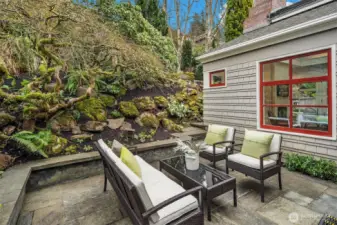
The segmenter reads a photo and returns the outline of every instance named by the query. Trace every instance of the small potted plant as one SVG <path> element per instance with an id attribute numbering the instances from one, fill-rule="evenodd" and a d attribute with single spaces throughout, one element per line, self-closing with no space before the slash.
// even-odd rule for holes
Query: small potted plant
<path id="1" fill-rule="evenodd" d="M 180 140 L 177 140 L 177 147 L 173 150 L 183 152 L 185 156 L 186 168 L 186 169 L 191 170 L 198 170 L 199 168 L 199 160 L 200 146 L 198 146 L 191 141 L 186 141 L 184 142 Z"/>

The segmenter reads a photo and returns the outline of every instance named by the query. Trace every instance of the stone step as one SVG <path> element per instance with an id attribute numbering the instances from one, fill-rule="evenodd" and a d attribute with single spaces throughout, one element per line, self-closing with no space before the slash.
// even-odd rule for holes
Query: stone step
<path id="1" fill-rule="evenodd" d="M 192 127 L 195 127 L 203 129 L 207 128 L 209 124 L 204 122 L 194 122 L 190 124 Z"/>

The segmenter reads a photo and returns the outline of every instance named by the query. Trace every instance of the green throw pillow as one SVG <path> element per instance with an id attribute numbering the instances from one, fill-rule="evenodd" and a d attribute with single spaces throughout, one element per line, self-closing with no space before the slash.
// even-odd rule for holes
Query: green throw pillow
<path id="1" fill-rule="evenodd" d="M 242 148 L 241 150 L 241 154 L 242 154 L 259 159 L 261 155 L 266 154 L 266 153 L 270 152 L 270 145 L 272 141 L 274 135 L 262 132 L 255 131 L 251 131 L 246 129 L 245 131 L 245 135 Z"/>
<path id="2" fill-rule="evenodd" d="M 227 128 L 223 126 L 219 125 L 209 125 L 207 135 L 206 133 L 206 137 L 204 141 L 207 145 L 212 145 L 215 143 L 223 141 L 225 137 L 227 132 Z"/>
<path id="3" fill-rule="evenodd" d="M 328 123 L 328 117 L 326 116 L 317 116 L 316 119 L 318 122 L 323 122 Z"/>
<path id="4" fill-rule="evenodd" d="M 135 157 L 127 148 L 123 146 L 121 149 L 121 152 L 120 157 L 122 162 L 132 171 L 139 177 L 141 178 L 141 169 Z"/>

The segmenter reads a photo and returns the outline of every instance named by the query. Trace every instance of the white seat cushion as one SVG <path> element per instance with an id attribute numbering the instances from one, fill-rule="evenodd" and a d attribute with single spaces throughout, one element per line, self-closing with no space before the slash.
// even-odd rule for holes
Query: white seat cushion
<path id="1" fill-rule="evenodd" d="M 260 160 L 249 156 L 244 155 L 240 153 L 236 153 L 238 154 L 233 154 L 228 156 L 228 160 L 234 162 L 256 169 L 260 169 Z M 276 165 L 276 161 L 270 159 L 268 160 L 264 160 L 263 163 L 264 168 L 267 168 Z"/>
<path id="2" fill-rule="evenodd" d="M 215 152 L 216 154 L 220 154 L 225 153 L 225 147 L 221 148 L 220 147 L 216 147 L 216 151 Z M 213 146 L 210 146 L 208 144 L 204 150 L 206 152 L 213 154 Z"/>
<path id="3" fill-rule="evenodd" d="M 121 161 L 119 157 L 117 157 L 117 156 L 112 150 L 101 138 L 99 141 L 98 139 L 98 143 L 99 145 L 109 158 L 115 163 Z"/>
<path id="4" fill-rule="evenodd" d="M 116 164 L 123 174 L 127 176 L 130 181 L 135 187 L 138 194 L 145 208 L 145 209 L 149 209 L 153 207 L 153 205 L 151 201 L 145 186 L 143 181 L 127 166 L 120 160 L 121 161 L 116 162 Z"/>
<path id="5" fill-rule="evenodd" d="M 153 205 L 155 206 L 163 202 L 168 199 L 177 195 L 185 191 L 185 189 L 170 179 L 162 173 L 147 163 L 141 158 L 139 156 L 135 156 L 141 168 L 142 174 L 142 179 L 144 183 L 145 187 Z M 151 216 L 150 223 L 154 225 L 163 225 L 171 222 L 183 215 L 197 208 L 198 208 L 198 202 L 196 198 L 191 195 L 185 197 L 174 202 L 160 210 L 155 214 Z"/>

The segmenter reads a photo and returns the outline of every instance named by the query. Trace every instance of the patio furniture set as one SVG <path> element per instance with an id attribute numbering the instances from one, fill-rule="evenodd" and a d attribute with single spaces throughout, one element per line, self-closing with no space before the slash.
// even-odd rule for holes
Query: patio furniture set
<path id="1" fill-rule="evenodd" d="M 281 145 L 282 137 L 278 134 L 272 134 L 268 153 L 262 154 L 257 158 L 245 155 L 243 151 L 239 153 L 234 153 L 234 147 L 239 146 L 235 144 L 235 128 L 217 125 L 210 125 L 226 129 L 226 133 L 222 141 L 214 143 L 211 145 L 204 145 L 204 151 L 200 152 L 200 156 L 211 161 L 213 168 L 200 162 L 198 170 L 188 170 L 186 164 L 185 156 L 176 156 L 168 159 L 160 160 L 160 166 L 159 170 L 154 168 L 137 155 L 132 156 L 135 163 L 139 165 L 139 169 L 142 173 L 137 175 L 135 168 L 128 167 L 128 163 L 124 161 L 121 152 L 121 157 L 117 156 L 121 150 L 113 146 L 113 150 L 107 146 L 103 140 L 99 140 L 96 145 L 102 158 L 105 175 L 105 180 L 104 191 L 106 191 L 107 180 L 109 181 L 116 193 L 121 204 L 122 212 L 130 217 L 132 223 L 137 225 L 146 224 L 153 224 L 157 225 L 166 224 L 204 224 L 204 200 L 206 203 L 208 214 L 208 220 L 211 221 L 211 203 L 214 198 L 232 190 L 233 192 L 233 202 L 235 207 L 237 206 L 236 183 L 236 178 L 229 175 L 229 169 L 235 170 L 260 181 L 261 192 L 261 201 L 264 202 L 264 180 L 272 176 L 277 174 L 279 179 L 279 188 L 282 189 L 281 172 L 281 156 L 282 158 Z M 221 160 L 226 160 L 226 172 L 216 168 L 216 162 Z M 162 171 L 165 171 L 178 180 L 181 185 L 178 184 L 165 175 Z M 263 132 L 252 131 L 258 139 Z M 210 126 L 207 132 L 210 133 Z M 248 130 L 246 130 L 246 138 Z"/>

